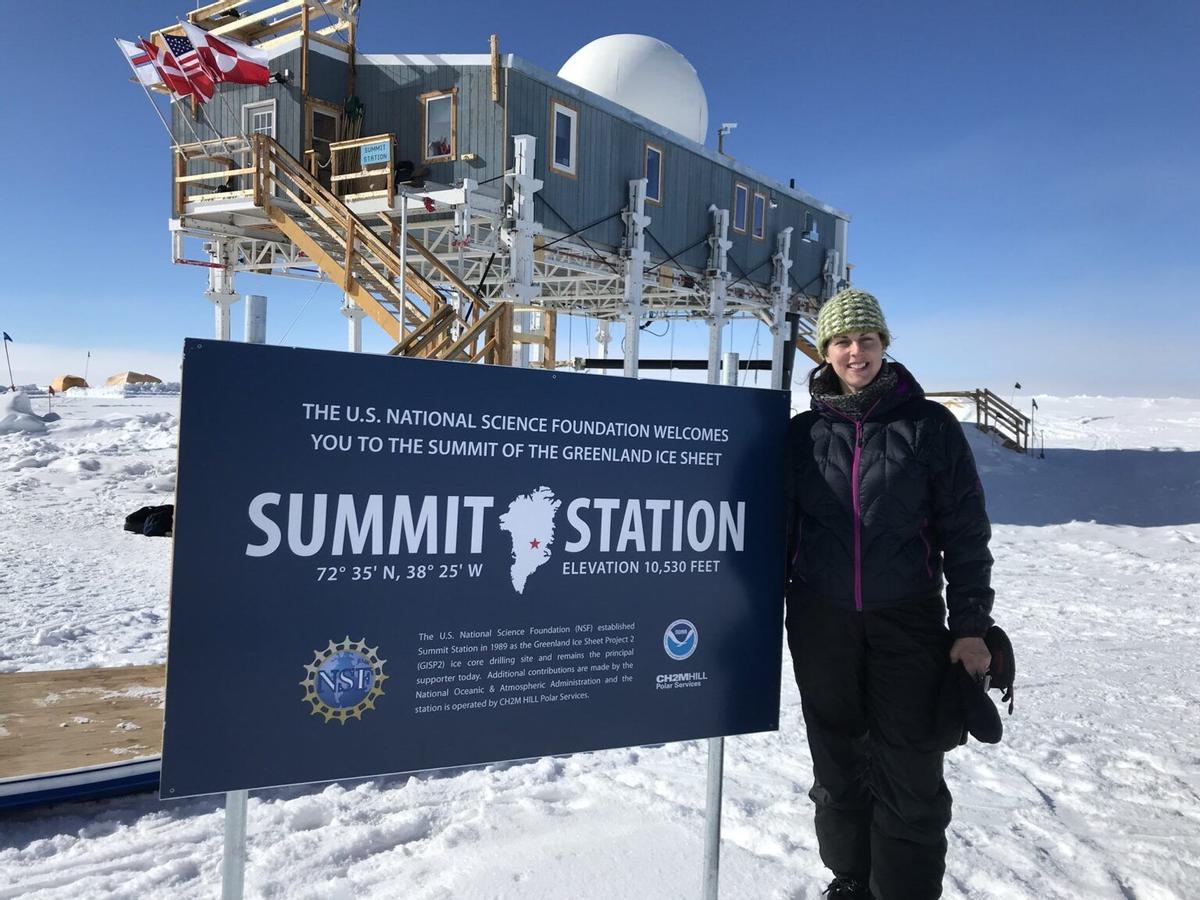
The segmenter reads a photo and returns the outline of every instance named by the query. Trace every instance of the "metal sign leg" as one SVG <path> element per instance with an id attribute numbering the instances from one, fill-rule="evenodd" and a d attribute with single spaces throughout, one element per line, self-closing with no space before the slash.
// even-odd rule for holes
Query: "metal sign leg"
<path id="1" fill-rule="evenodd" d="M 248 794 L 246 790 L 227 792 L 225 806 L 225 825 L 223 867 L 222 900 L 243 900 L 246 840 L 246 819 Z"/>
<path id="2" fill-rule="evenodd" d="M 718 884 L 723 773 L 723 759 L 724 737 L 708 738 L 707 797 L 705 819 L 705 840 L 703 870 L 703 900 L 718 900 Z"/>

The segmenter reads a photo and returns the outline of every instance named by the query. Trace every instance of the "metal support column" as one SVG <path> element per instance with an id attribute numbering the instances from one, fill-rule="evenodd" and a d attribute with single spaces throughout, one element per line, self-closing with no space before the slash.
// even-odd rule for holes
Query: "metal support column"
<path id="1" fill-rule="evenodd" d="M 595 340 L 598 346 L 599 359 L 608 360 L 608 346 L 611 340 L 609 326 L 609 322 L 605 320 L 598 320 L 596 325 Z"/>
<path id="2" fill-rule="evenodd" d="M 244 328 L 244 341 L 248 343 L 266 344 L 267 297 L 260 295 L 248 295 L 244 297 L 245 305 Z"/>
<path id="3" fill-rule="evenodd" d="M 772 256 L 773 272 L 771 287 L 772 305 L 772 317 L 771 330 L 773 341 L 771 388 L 779 390 L 784 389 L 785 351 L 791 328 L 786 318 L 791 294 L 789 283 L 789 271 L 793 264 L 790 254 L 792 229 L 791 225 L 778 234 L 776 253 Z"/>
<path id="4" fill-rule="evenodd" d="M 703 870 L 702 895 L 703 900 L 717 900 L 719 893 L 719 867 L 723 769 L 724 737 L 708 738 L 707 785 L 705 819 L 705 836 Z M 736 380 L 736 365 L 734 371 Z"/>
<path id="5" fill-rule="evenodd" d="M 400 259 L 399 287 L 401 302 L 399 306 L 400 325 L 398 335 L 401 342 L 407 335 L 406 310 L 406 285 L 408 265 L 408 194 L 403 189 L 400 194 L 401 215 L 398 250 Z M 358 353 L 361 349 L 360 345 L 358 348 L 352 348 Z"/>
<path id="6" fill-rule="evenodd" d="M 720 379 L 719 369 L 723 330 L 725 323 L 725 303 L 729 277 L 727 269 L 727 252 L 733 244 L 728 238 L 729 211 L 710 204 L 709 211 L 712 217 L 712 232 L 709 238 L 709 256 L 706 274 L 709 280 L 709 295 L 710 299 L 708 323 L 709 331 L 708 362 L 708 384 L 718 384 Z"/>
<path id="7" fill-rule="evenodd" d="M 740 357 L 738 353 L 734 352 L 723 353 L 722 362 L 721 383 L 727 386 L 737 386 L 740 366 Z"/>
<path id="8" fill-rule="evenodd" d="M 227 792 L 225 804 L 225 824 L 222 878 L 222 900 L 239 900 L 243 897 L 246 847 L 246 826 L 248 795 L 246 790 Z"/>
<path id="9" fill-rule="evenodd" d="M 348 350 L 352 352 L 362 352 L 362 321 L 366 314 L 350 297 L 344 295 L 342 305 L 340 309 L 341 314 L 347 318 L 348 324 Z"/>
<path id="10" fill-rule="evenodd" d="M 537 138 L 531 135 L 515 135 L 513 139 L 514 149 L 514 168 L 505 178 L 511 193 L 512 200 L 501 228 L 501 240 L 509 254 L 507 274 L 503 287 L 503 298 L 517 307 L 529 307 L 540 292 L 540 287 L 534 283 L 534 237 L 543 230 L 541 224 L 534 221 L 534 195 L 543 185 L 542 181 L 533 177 Z M 521 367 L 530 366 L 530 344 L 522 340 L 514 346 L 513 365 Z M 531 331 L 532 313 L 523 311 L 513 313 L 513 329 L 516 333 L 527 334 Z"/>
<path id="11" fill-rule="evenodd" d="M 234 241 L 230 238 L 223 238 L 206 243 L 204 248 L 209 255 L 212 266 L 208 269 L 209 287 L 204 296 L 214 304 L 215 322 L 215 337 L 219 340 L 229 340 L 231 336 L 231 306 L 241 298 L 235 293 L 233 264 L 237 261 Z"/>
<path id="12" fill-rule="evenodd" d="M 621 214 L 626 226 L 626 234 L 621 252 L 624 259 L 623 277 L 625 310 L 624 359 L 624 376 L 637 377 L 640 345 L 640 333 L 645 267 L 648 255 L 644 246 L 644 233 L 651 220 L 645 213 L 647 178 L 629 180 L 629 207 Z"/>

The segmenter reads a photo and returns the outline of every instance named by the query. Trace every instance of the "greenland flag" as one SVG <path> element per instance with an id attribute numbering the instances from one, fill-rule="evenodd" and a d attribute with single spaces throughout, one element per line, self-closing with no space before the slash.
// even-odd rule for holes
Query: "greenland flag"
<path id="1" fill-rule="evenodd" d="M 189 22 L 181 22 L 185 33 L 196 49 L 208 70 L 215 80 L 232 83 L 264 85 L 268 84 L 270 76 L 267 55 L 265 51 L 228 38 L 217 38 Z"/>

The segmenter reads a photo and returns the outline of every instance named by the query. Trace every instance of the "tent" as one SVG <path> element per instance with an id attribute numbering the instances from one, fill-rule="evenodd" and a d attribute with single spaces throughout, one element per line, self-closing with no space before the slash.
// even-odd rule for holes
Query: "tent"
<path id="1" fill-rule="evenodd" d="M 81 377 L 69 374 L 60 376 L 52 381 L 51 386 L 55 392 L 60 393 L 74 387 L 79 387 L 88 388 L 89 386 L 85 379 Z"/>
<path id="2" fill-rule="evenodd" d="M 126 371 L 110 376 L 106 381 L 106 386 L 116 386 L 130 384 L 137 384 L 148 383 L 161 384 L 162 380 L 152 375 L 130 371 Z"/>

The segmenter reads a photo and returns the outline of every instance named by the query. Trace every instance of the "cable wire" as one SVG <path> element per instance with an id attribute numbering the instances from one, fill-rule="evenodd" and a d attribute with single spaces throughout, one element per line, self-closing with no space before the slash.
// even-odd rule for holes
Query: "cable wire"
<path id="1" fill-rule="evenodd" d="M 324 286 L 330 282 L 323 280 L 319 282 L 278 341 L 278 344 L 281 345 L 315 297 L 318 291 Z"/>

